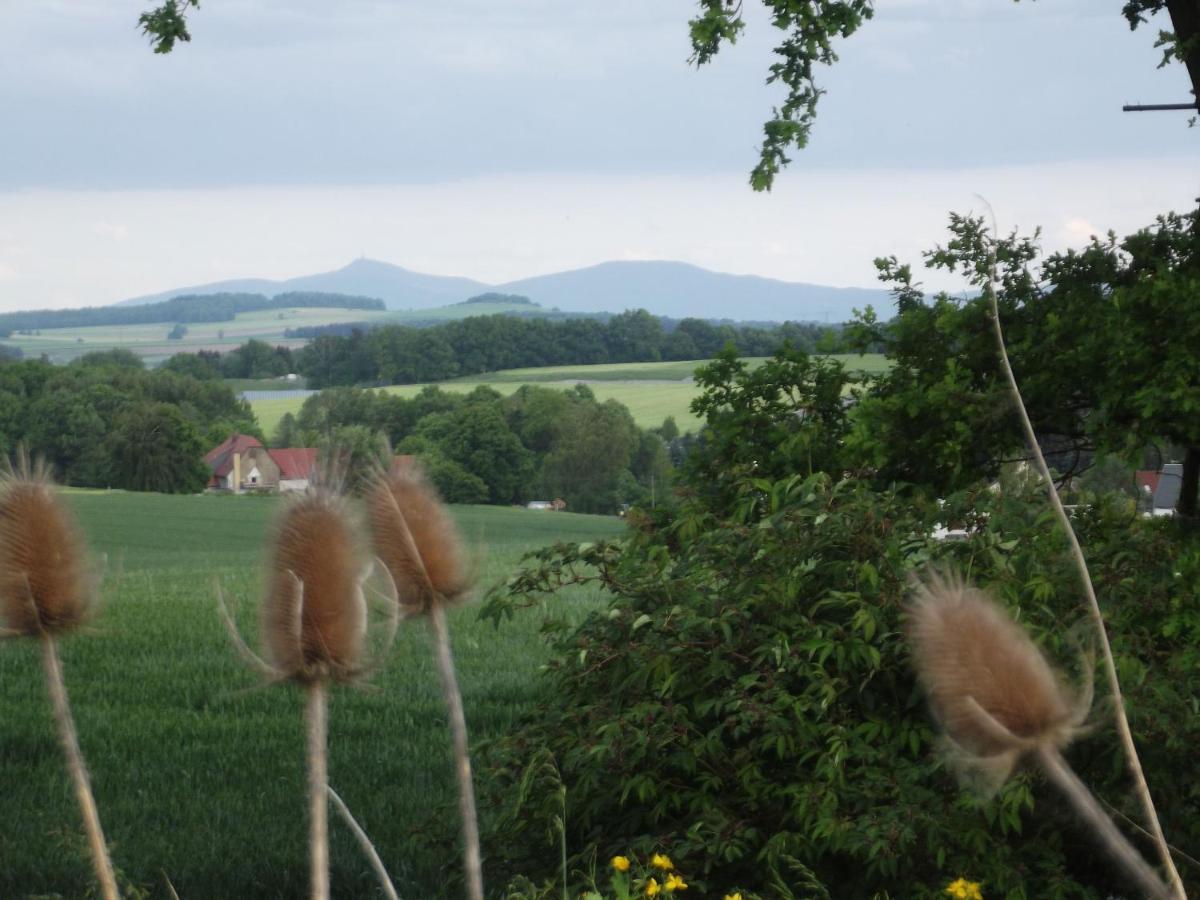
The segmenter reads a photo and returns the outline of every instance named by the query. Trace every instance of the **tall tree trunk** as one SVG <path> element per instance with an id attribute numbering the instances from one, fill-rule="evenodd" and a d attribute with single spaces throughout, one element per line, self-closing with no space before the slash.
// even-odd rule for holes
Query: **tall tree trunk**
<path id="1" fill-rule="evenodd" d="M 1167 7 L 1172 23 L 1173 29 L 1181 42 L 1189 41 L 1200 32 L 1200 3 L 1195 0 L 1167 0 Z M 1186 55 L 1184 62 L 1193 86 L 1193 92 L 1197 100 L 1200 100 L 1200 48 L 1193 48 Z"/>
<path id="2" fill-rule="evenodd" d="M 1188 447 L 1184 458 L 1181 489 L 1176 509 L 1180 516 L 1192 518 L 1197 517 L 1198 499 L 1198 488 L 1200 488 L 1200 448 L 1194 447 Z"/>

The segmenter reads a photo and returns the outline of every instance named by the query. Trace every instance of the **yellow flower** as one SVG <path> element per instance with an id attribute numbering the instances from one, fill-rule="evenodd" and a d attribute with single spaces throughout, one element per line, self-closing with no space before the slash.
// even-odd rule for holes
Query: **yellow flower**
<path id="1" fill-rule="evenodd" d="M 658 895 L 661 891 L 661 887 L 655 878 L 650 878 L 645 887 L 645 894 L 650 897 Z"/>
<path id="2" fill-rule="evenodd" d="M 946 887 L 945 893 L 956 900 L 983 900 L 980 888 L 980 884 L 975 882 L 969 882 L 963 878 L 959 878 Z"/>
<path id="3" fill-rule="evenodd" d="M 651 862 L 652 866 L 663 871 L 671 871 L 675 866 L 667 855 L 657 853 L 653 855 Z"/>
<path id="4" fill-rule="evenodd" d="M 611 861 L 611 864 L 614 869 L 620 872 L 627 872 L 630 868 L 630 860 L 624 856 L 614 856 Z"/>
<path id="5" fill-rule="evenodd" d="M 739 892 L 732 894 L 726 894 L 722 900 L 743 900 L 742 896 L 743 895 Z"/>
<path id="6" fill-rule="evenodd" d="M 669 892 L 677 890 L 686 890 L 688 886 L 682 877 L 676 873 L 672 873 L 668 877 L 664 888 Z"/>

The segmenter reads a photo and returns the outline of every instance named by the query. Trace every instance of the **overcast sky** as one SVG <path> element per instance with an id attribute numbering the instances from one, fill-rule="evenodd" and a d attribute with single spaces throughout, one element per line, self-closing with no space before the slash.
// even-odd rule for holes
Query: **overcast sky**
<path id="1" fill-rule="evenodd" d="M 1122 102 L 1186 102 L 1191 92 L 1182 66 L 1157 69 L 1156 23 L 1131 34 L 1116 0 L 881 0 L 875 19 L 841 47 L 842 62 L 819 77 L 827 91 L 811 141 L 769 195 L 754 195 L 745 182 L 777 89 L 763 85 L 777 33 L 751 0 L 745 38 L 701 71 L 688 66 L 687 23 L 694 0 L 443 0 L 206 0 L 191 17 L 193 40 L 166 57 L 152 54 L 135 21 L 153 0 L 2 0 L 0 9 L 0 309 L 89 305 L 221 278 L 293 276 L 336 268 L 363 254 L 417 270 L 496 282 L 619 258 L 677 259 L 724 271 L 836 285 L 874 285 L 873 256 L 893 253 L 910 260 L 943 237 L 947 211 L 979 209 L 978 193 L 991 200 L 1003 229 L 1042 226 L 1048 250 L 1080 243 L 1092 232 L 1135 230 L 1168 209 L 1187 211 L 1200 191 L 1200 130 L 1188 128 L 1186 113 L 1121 113 Z"/>

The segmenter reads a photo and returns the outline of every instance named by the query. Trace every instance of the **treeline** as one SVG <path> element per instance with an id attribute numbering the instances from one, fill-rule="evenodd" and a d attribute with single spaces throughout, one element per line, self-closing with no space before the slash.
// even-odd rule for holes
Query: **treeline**
<path id="1" fill-rule="evenodd" d="M 306 376 L 310 387 L 319 388 L 335 385 L 425 383 L 510 368 L 702 359 L 712 357 L 730 342 L 745 356 L 770 355 L 785 342 L 805 351 L 836 352 L 841 348 L 840 328 L 790 322 L 774 327 L 716 325 L 701 319 L 687 318 L 668 328 L 660 319 L 641 309 L 612 316 L 605 322 L 584 318 L 561 321 L 500 315 L 464 318 L 430 329 L 393 325 L 345 334 L 323 334 L 295 354 L 296 371 Z"/>
<path id="2" fill-rule="evenodd" d="M 585 385 L 566 390 L 526 385 L 507 398 L 484 386 L 464 395 L 429 387 L 410 400 L 383 392 L 350 387 L 334 388 L 308 398 L 297 415 L 284 415 L 271 446 L 334 446 L 350 458 L 377 457 L 379 437 L 385 437 L 399 454 L 415 454 L 447 502 L 506 504 L 561 497 L 572 511 L 614 514 L 623 504 L 659 502 L 668 495 L 672 470 L 667 443 L 677 436 L 672 419 L 656 430 L 638 429 L 626 407 L 612 400 L 600 403 Z"/>
<path id="3" fill-rule="evenodd" d="M 0 361 L 0 455 L 9 456 L 20 446 L 52 463 L 58 477 L 68 485 L 180 493 L 201 491 L 210 476 L 202 455 L 234 431 L 256 434 L 259 428 L 249 407 L 220 382 L 205 382 L 170 371 L 145 371 L 139 358 L 124 349 L 86 355 L 64 367 L 37 360 Z"/>
<path id="4" fill-rule="evenodd" d="M 280 377 L 296 371 L 293 351 L 285 346 L 274 346 L 256 339 L 251 339 L 234 350 L 226 353 L 202 350 L 196 353 L 176 353 L 162 364 L 161 369 L 201 380 L 226 379 L 256 379 Z"/>
<path id="5" fill-rule="evenodd" d="M 336 308 L 381 310 L 385 308 L 383 301 L 376 298 L 320 292 L 287 292 L 270 297 L 254 293 L 221 293 L 206 295 L 181 295 L 162 302 L 130 306 L 89 307 L 79 309 L 31 311 L 0 314 L 0 337 L 8 337 L 15 333 L 45 329 L 127 325 L 166 322 L 184 323 L 230 321 L 239 313 L 270 309 L 327 307 Z"/>

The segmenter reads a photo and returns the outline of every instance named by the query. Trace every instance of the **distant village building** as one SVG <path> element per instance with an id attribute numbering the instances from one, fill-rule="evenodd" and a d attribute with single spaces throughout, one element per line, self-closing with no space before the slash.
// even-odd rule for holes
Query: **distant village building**
<path id="1" fill-rule="evenodd" d="M 315 467 L 317 450 L 310 448 L 292 448 L 268 451 L 255 437 L 235 433 L 204 456 L 204 460 L 213 472 L 207 486 L 209 490 L 239 493 L 260 491 L 285 492 L 306 490 Z"/>
<path id="2" fill-rule="evenodd" d="M 1180 497 L 1182 485 L 1183 466 L 1179 463 L 1166 463 L 1158 473 L 1137 472 L 1138 483 L 1144 495 L 1148 495 L 1152 498 L 1149 511 L 1152 516 L 1173 516 Z"/>
<path id="3" fill-rule="evenodd" d="M 302 491 L 308 488 L 311 473 L 315 470 L 317 453 L 315 448 L 289 448 L 269 451 L 269 455 L 278 467 L 279 475 L 278 488 L 279 492 Z"/>
<path id="4" fill-rule="evenodd" d="M 561 511 L 565 510 L 567 505 L 565 501 L 560 498 L 557 498 L 551 501 L 547 500 L 540 500 L 530 501 L 526 504 L 526 508 L 532 510 L 555 511 Z"/>

